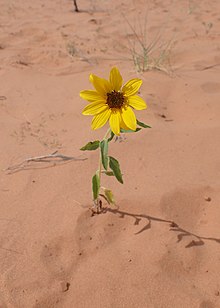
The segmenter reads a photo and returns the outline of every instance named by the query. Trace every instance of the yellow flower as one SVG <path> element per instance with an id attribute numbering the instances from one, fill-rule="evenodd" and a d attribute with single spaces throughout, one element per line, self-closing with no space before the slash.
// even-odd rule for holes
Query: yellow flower
<path id="1" fill-rule="evenodd" d="M 140 96 L 136 95 L 142 83 L 141 79 L 136 78 L 129 81 L 122 87 L 123 80 L 119 71 L 115 66 L 110 72 L 109 80 L 103 79 L 91 74 L 89 78 L 95 89 L 96 90 L 84 90 L 80 92 L 80 97 L 90 102 L 83 110 L 83 115 L 93 115 L 94 117 L 92 121 L 92 129 L 96 129 L 105 125 L 108 120 L 112 132 L 116 135 L 120 135 L 120 129 L 132 130 L 136 131 L 137 122 L 136 117 L 132 109 L 141 110 L 146 109 L 146 103 Z"/>

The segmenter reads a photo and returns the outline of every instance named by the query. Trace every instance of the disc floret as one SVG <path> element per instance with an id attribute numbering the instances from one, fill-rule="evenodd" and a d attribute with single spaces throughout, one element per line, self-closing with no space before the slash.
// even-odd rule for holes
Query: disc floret
<path id="1" fill-rule="evenodd" d="M 125 98 L 122 92 L 117 91 L 113 90 L 112 92 L 108 93 L 107 94 L 107 102 L 106 102 L 110 109 L 114 108 L 120 109 L 124 106 L 125 100 Z"/>

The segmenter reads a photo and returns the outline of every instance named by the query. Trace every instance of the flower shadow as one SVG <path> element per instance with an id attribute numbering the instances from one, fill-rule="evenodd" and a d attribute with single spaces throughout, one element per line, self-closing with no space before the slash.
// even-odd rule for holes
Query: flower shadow
<path id="1" fill-rule="evenodd" d="M 173 221 L 160 218 L 144 214 L 136 214 L 123 211 L 116 209 L 106 208 L 102 210 L 104 211 L 102 212 L 108 212 L 119 216 L 119 218 L 132 217 L 134 220 L 134 225 L 139 225 L 140 221 L 144 220 L 146 223 L 143 228 L 142 228 L 137 232 L 134 234 L 137 235 L 145 231 L 149 230 L 154 222 L 164 223 L 168 225 L 169 229 L 169 231 L 173 231 L 177 233 L 177 243 L 182 242 L 183 238 L 188 237 L 190 238 L 189 242 L 185 247 L 185 248 L 189 248 L 197 246 L 201 246 L 205 244 L 206 241 L 213 241 L 220 244 L 220 238 L 209 237 L 201 236 L 197 234 L 190 232 L 190 231 L 180 227 L 178 224 Z"/>

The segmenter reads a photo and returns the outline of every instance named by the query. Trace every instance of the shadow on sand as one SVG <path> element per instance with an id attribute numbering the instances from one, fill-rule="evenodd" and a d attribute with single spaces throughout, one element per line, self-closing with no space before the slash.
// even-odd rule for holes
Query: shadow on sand
<path id="1" fill-rule="evenodd" d="M 220 238 L 207 237 L 198 235 L 182 228 L 176 223 L 173 221 L 160 218 L 143 214 L 136 214 L 123 211 L 116 209 L 106 208 L 102 208 L 102 213 L 104 213 L 108 212 L 119 216 L 119 218 L 132 217 L 134 220 L 134 225 L 139 225 L 140 221 L 143 220 L 146 222 L 145 226 L 137 232 L 135 234 L 137 235 L 147 230 L 149 230 L 154 222 L 164 223 L 168 225 L 169 227 L 169 231 L 173 231 L 177 233 L 177 243 L 181 242 L 184 237 L 189 237 L 194 238 L 190 240 L 190 242 L 184 248 L 188 248 L 196 246 L 201 246 L 205 244 L 205 241 L 215 241 L 215 242 L 220 244 Z"/>

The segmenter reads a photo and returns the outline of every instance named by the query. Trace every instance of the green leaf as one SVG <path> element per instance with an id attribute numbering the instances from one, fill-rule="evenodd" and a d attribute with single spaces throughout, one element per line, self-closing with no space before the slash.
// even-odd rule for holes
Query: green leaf
<path id="1" fill-rule="evenodd" d="M 141 128 L 136 128 L 136 130 L 135 131 L 131 130 L 120 129 L 120 132 L 123 133 L 132 133 L 137 132 L 141 130 Z"/>
<path id="2" fill-rule="evenodd" d="M 104 192 L 106 198 L 108 203 L 111 204 L 115 204 L 114 196 L 111 190 L 107 189 L 105 189 Z"/>
<path id="3" fill-rule="evenodd" d="M 97 173 L 93 176 L 92 180 L 92 184 L 93 198 L 95 200 L 97 199 L 99 195 L 100 185 L 100 180 L 98 175 Z"/>
<path id="4" fill-rule="evenodd" d="M 105 139 L 101 141 L 100 144 L 101 152 L 102 164 L 105 170 L 109 169 L 108 168 L 108 140 Z"/>
<path id="5" fill-rule="evenodd" d="M 114 158 L 110 156 L 109 157 L 109 166 L 113 172 L 118 181 L 122 184 L 123 184 L 123 181 L 121 172 L 119 162 Z"/>
<path id="6" fill-rule="evenodd" d="M 103 173 L 104 173 L 108 176 L 114 176 L 114 175 L 113 171 L 103 171 Z"/>
<path id="7" fill-rule="evenodd" d="M 108 139 L 108 143 L 109 142 L 114 138 L 115 134 L 111 131 L 111 135 Z"/>
<path id="8" fill-rule="evenodd" d="M 144 123 L 137 120 L 137 124 L 142 127 L 145 128 L 152 128 L 148 125 L 147 125 Z"/>
<path id="9" fill-rule="evenodd" d="M 88 143 L 79 150 L 85 151 L 87 150 L 90 151 L 95 150 L 99 147 L 100 141 L 98 140 L 91 142 Z"/>

